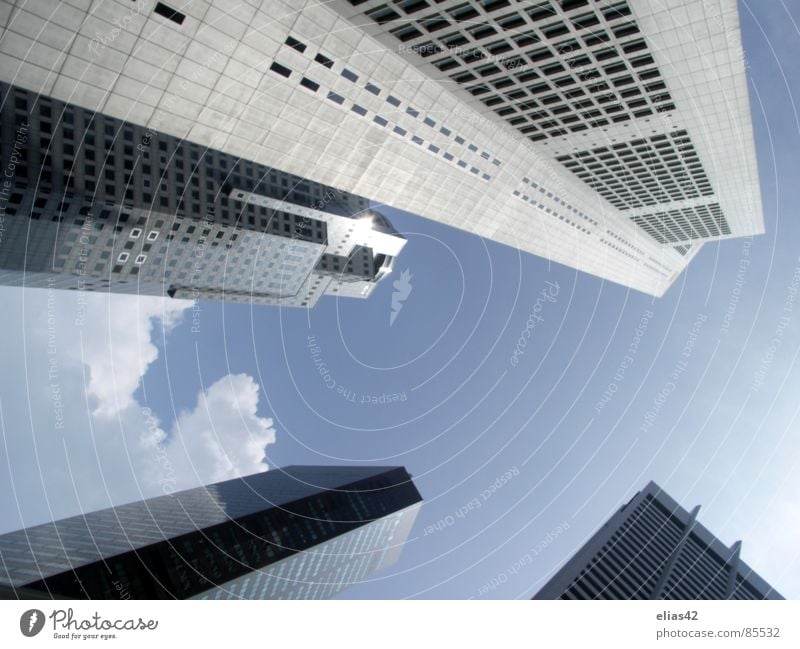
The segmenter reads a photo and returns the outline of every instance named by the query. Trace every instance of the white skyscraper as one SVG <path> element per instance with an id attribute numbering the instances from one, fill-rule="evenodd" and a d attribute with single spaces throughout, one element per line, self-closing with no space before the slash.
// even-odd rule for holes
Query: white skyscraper
<path id="1" fill-rule="evenodd" d="M 449 224 L 653 295 L 663 294 L 705 241 L 762 233 L 763 224 L 736 0 L 552 0 L 518 3 L 505 0 L 337 0 L 167 3 L 115 0 L 54 3 L 30 0 L 17 6 L 2 2 L 0 60 L 3 80 L 43 94 Z"/>

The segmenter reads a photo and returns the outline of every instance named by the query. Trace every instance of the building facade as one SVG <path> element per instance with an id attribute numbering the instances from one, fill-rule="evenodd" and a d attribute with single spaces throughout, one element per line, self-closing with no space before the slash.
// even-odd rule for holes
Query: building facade
<path id="1" fill-rule="evenodd" d="M 586 543 L 548 582 L 533 599 L 610 599 L 747 600 L 784 599 L 740 558 L 741 541 L 727 547 L 697 521 L 699 506 L 688 512 L 651 481 L 599 529 Z"/>
<path id="2" fill-rule="evenodd" d="M 735 0 L 538 0 L 519 4 L 504 0 L 312 0 L 303 4 L 275 0 L 229 5 L 202 0 L 175 7 L 163 2 L 111 0 L 53 6 L 44 0 L 15 5 L 3 1 L 0 67 L 5 80 L 42 94 L 343 190 L 481 235 L 656 296 L 664 293 L 705 242 L 764 232 L 737 4 Z"/>
<path id="3" fill-rule="evenodd" d="M 61 598 L 115 599 L 122 597 L 137 599 L 325 599 L 345 589 L 397 560 L 422 502 L 409 474 L 401 467 L 291 466 L 89 513 L 0 535 L 0 581 L 5 595 L 18 589 Z"/>
<path id="4" fill-rule="evenodd" d="M 0 154 L 9 164 L 0 194 L 3 229 L 0 241 L 0 283 L 21 286 L 122 292 L 192 299 L 215 299 L 312 308 L 323 294 L 365 298 L 391 270 L 393 260 L 406 242 L 383 216 L 368 208 L 367 199 L 183 140 L 15 86 L 1 84 Z"/>

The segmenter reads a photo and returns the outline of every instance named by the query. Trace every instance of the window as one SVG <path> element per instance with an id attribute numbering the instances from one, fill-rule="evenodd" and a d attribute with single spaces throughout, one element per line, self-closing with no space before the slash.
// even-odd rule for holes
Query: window
<path id="1" fill-rule="evenodd" d="M 125 252 L 121 252 L 118 257 L 116 261 L 123 263 L 127 261 L 129 257 L 129 253 Z"/>
<path id="2" fill-rule="evenodd" d="M 153 230 L 148 233 L 147 238 L 148 241 L 154 241 L 158 238 L 159 234 L 159 232 L 155 230 Z"/>
<path id="3" fill-rule="evenodd" d="M 270 70 L 279 74 L 287 78 L 291 76 L 291 70 L 281 65 L 276 62 L 273 62 L 270 67 Z"/>
<path id="4" fill-rule="evenodd" d="M 334 61 L 320 53 L 318 53 L 314 59 L 316 62 L 321 64 L 328 68 L 332 68 Z"/>
<path id="5" fill-rule="evenodd" d="M 186 17 L 185 15 L 158 1 L 154 9 L 154 12 L 180 25 L 183 23 Z"/>
<path id="6" fill-rule="evenodd" d="M 288 36 L 285 42 L 288 46 L 294 49 L 300 53 L 304 52 L 306 49 L 306 45 L 290 36 Z"/>
<path id="7" fill-rule="evenodd" d="M 341 71 L 341 76 L 347 79 L 352 82 L 357 82 L 358 79 L 358 75 L 349 70 L 345 68 Z"/>
<path id="8" fill-rule="evenodd" d="M 130 231 L 129 236 L 130 238 L 135 239 L 139 237 L 142 233 L 142 230 L 139 228 L 134 228 Z"/>

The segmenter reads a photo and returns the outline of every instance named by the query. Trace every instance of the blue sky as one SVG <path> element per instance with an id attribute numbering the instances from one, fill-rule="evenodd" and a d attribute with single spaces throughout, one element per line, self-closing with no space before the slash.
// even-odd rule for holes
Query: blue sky
<path id="1" fill-rule="evenodd" d="M 384 282 L 368 301 L 324 299 L 311 311 L 201 303 L 198 307 L 152 298 L 92 295 L 1 288 L 7 330 L 0 341 L 5 367 L 0 383 L 0 532 L 161 492 L 165 484 L 179 488 L 258 469 L 264 446 L 268 465 L 346 463 L 405 464 L 426 500 L 399 563 L 346 593 L 344 597 L 529 598 L 611 513 L 652 478 L 688 509 L 701 503 L 700 521 L 727 544 L 743 539 L 743 558 L 787 597 L 800 598 L 800 505 L 797 500 L 800 457 L 798 306 L 793 293 L 800 288 L 798 156 L 800 133 L 794 98 L 800 85 L 796 48 L 800 6 L 753 2 L 740 5 L 767 234 L 707 245 L 660 301 L 413 215 L 387 210 L 392 222 L 410 240 L 395 268 L 410 271 L 412 289 L 394 323 L 390 325 L 392 282 Z M 536 322 L 516 364 L 510 362 L 527 322 Z M 326 383 L 315 360 L 329 371 Z"/>

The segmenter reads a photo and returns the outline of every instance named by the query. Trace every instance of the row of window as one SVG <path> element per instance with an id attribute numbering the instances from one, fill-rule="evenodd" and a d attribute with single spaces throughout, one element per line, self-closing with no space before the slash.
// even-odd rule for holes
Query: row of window
<path id="1" fill-rule="evenodd" d="M 576 208 L 537 182 L 526 177 L 523 178 L 523 183 L 528 184 L 533 188 L 544 194 L 551 199 L 565 207 L 574 214 L 585 220 L 595 226 L 599 226 L 598 222 L 590 217 L 582 211 Z"/>
<path id="2" fill-rule="evenodd" d="M 606 232 L 608 235 L 615 239 L 619 242 L 643 256 L 645 255 L 645 252 L 640 248 L 631 243 L 621 236 L 607 229 Z"/>
<path id="3" fill-rule="evenodd" d="M 435 155 L 441 154 L 444 159 L 450 162 L 454 162 L 458 167 L 476 175 L 480 175 L 482 179 L 488 182 L 492 178 L 489 174 L 481 173 L 480 169 L 470 165 L 462 159 L 456 159 L 454 155 L 446 151 L 441 151 L 439 146 L 429 143 L 427 147 L 428 152 Z M 374 124 L 383 127 L 391 128 L 391 132 L 404 140 L 408 134 L 407 130 L 399 125 L 390 126 L 389 120 L 376 113 L 372 120 Z M 318 91 L 321 85 L 306 77 L 302 77 L 299 84 L 312 92 Z M 340 106 L 344 106 L 346 98 L 333 91 L 328 91 L 326 97 L 330 101 Z M 360 105 L 353 103 L 349 110 L 362 117 L 368 117 L 368 111 Z M 411 134 L 411 142 L 424 148 L 425 140 L 419 136 Z M 277 71 L 273 62 L 272 71 Z"/>
<path id="4" fill-rule="evenodd" d="M 117 262 L 123 263 L 127 262 L 130 256 L 129 252 L 120 252 L 117 258 Z M 147 258 L 147 254 L 140 254 L 135 257 L 134 264 L 140 265 L 144 263 Z"/>
<path id="5" fill-rule="evenodd" d="M 434 130 L 438 133 L 447 137 L 452 137 L 456 144 L 466 145 L 468 150 L 486 160 L 499 167 L 503 163 L 485 150 L 481 151 L 474 143 L 469 143 L 462 137 L 443 125 L 437 125 L 437 121 L 430 116 L 421 115 L 420 111 L 407 104 L 405 108 L 405 114 L 415 119 L 421 119 L 423 125 Z M 332 59 L 319 52 L 314 56 L 314 61 L 331 70 L 335 63 Z M 307 45 L 289 35 L 286 40 L 286 44 L 301 53 L 305 52 Z M 360 75 L 347 68 L 342 68 L 339 75 L 357 85 Z M 291 76 L 292 70 L 274 61 L 271 66 L 271 70 L 287 78 Z M 320 84 L 304 76 L 299 83 L 304 87 L 315 92 L 320 89 Z M 365 81 L 363 88 L 375 96 L 380 96 L 382 89 L 370 81 Z M 386 102 L 395 108 L 402 109 L 402 101 L 389 93 L 385 98 Z M 364 108 L 354 103 L 351 110 L 364 117 L 368 111 Z M 344 98 L 335 93 L 329 93 L 329 99 L 339 104 L 343 104 Z M 373 120 L 382 125 L 379 120 Z"/>
<path id="6" fill-rule="evenodd" d="M 517 190 L 513 190 L 513 195 L 521 200 L 534 206 L 571 226 L 587 235 L 592 233 L 582 225 L 577 223 L 564 215 L 542 203 L 538 203 L 535 199 Z"/>

